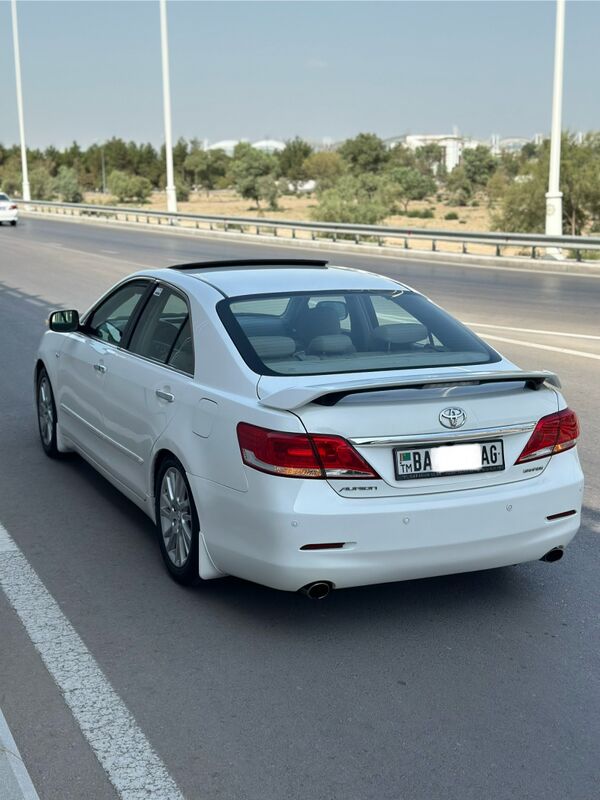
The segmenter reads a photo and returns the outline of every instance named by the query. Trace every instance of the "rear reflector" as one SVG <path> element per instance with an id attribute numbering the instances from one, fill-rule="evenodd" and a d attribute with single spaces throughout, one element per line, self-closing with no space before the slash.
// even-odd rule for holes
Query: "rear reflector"
<path id="1" fill-rule="evenodd" d="M 569 449 L 575 446 L 580 432 L 578 420 L 575 412 L 567 408 L 561 411 L 542 417 L 538 422 L 530 438 L 518 459 L 515 463 L 517 464 L 551 456 Z"/>
<path id="2" fill-rule="evenodd" d="M 576 510 L 571 510 L 562 512 L 550 515 L 546 519 L 549 521 L 557 520 L 558 519 L 571 516 L 577 514 Z"/>
<path id="3" fill-rule="evenodd" d="M 344 542 L 339 542 L 337 543 L 324 543 L 306 544 L 299 549 L 305 551 L 310 550 L 339 549 L 344 547 Z"/>
<path id="4" fill-rule="evenodd" d="M 263 472 L 287 477 L 308 478 L 364 478 L 376 479 L 380 477 L 354 448 L 343 437 L 318 434 L 293 434 L 266 429 L 241 422 L 237 425 L 237 434 L 243 461 L 246 465 Z"/>

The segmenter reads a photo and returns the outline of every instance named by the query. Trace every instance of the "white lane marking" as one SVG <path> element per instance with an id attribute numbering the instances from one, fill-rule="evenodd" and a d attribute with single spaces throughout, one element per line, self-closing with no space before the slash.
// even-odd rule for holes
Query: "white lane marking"
<path id="1" fill-rule="evenodd" d="M 513 327 L 475 322 L 464 322 L 464 324 L 472 327 L 485 328 L 490 328 L 496 330 L 503 330 L 517 332 L 522 332 L 535 334 L 584 339 L 593 340 L 600 340 L 600 336 L 587 334 L 578 334 L 559 331 L 535 329 L 530 329 L 518 327 Z"/>
<path id="2" fill-rule="evenodd" d="M 4 759 L 5 764 L 9 767 L 19 788 L 23 800 L 39 800 L 39 796 L 35 788 L 20 754 L 9 727 L 3 714 L 0 708 L 0 760 Z"/>
<path id="3" fill-rule="evenodd" d="M 106 249 L 101 249 L 99 252 L 103 253 L 108 254 L 114 255 L 119 253 L 119 251 L 112 250 Z"/>
<path id="4" fill-rule="evenodd" d="M 596 354 L 570 349 L 534 343 L 529 342 L 529 341 L 517 340 L 484 333 L 481 338 L 489 339 L 511 344 L 519 345 L 532 348 L 550 351 L 577 356 L 596 360 L 600 360 L 600 354 Z"/>
<path id="5" fill-rule="evenodd" d="M 155 800 L 183 800 L 183 795 L 126 707 L 112 687 L 78 634 L 63 613 L 6 529 L 0 523 L 0 585 L 51 675 L 61 691 L 79 726 L 120 797 L 124 800 L 139 800 L 146 797 Z"/>

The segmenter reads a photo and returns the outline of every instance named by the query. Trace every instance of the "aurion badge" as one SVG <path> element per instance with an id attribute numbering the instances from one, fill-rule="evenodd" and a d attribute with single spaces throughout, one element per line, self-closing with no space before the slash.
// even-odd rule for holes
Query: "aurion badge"
<path id="1" fill-rule="evenodd" d="M 453 429 L 461 427 L 466 421 L 466 414 L 463 409 L 456 407 L 449 407 L 442 410 L 439 415 L 439 420 L 442 425 L 447 428 Z"/>

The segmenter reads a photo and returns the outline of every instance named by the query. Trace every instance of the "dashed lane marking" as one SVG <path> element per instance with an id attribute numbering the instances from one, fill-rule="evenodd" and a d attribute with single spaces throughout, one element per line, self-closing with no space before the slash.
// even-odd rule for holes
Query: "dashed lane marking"
<path id="1" fill-rule="evenodd" d="M 0 523 L 0 585 L 51 675 L 58 686 L 82 732 L 122 800 L 183 800 L 183 796 L 164 764 L 152 747 L 121 699 L 114 690 L 84 643 L 6 529 Z"/>
<path id="2" fill-rule="evenodd" d="M 488 339 L 505 343 L 518 345 L 536 349 L 556 352 L 596 360 L 600 360 L 600 354 L 589 353 L 581 351 L 536 343 L 522 340 L 517 340 L 483 333 L 481 337 Z"/>
<path id="3" fill-rule="evenodd" d="M 568 332 L 549 330 L 521 328 L 522 327 L 512 327 L 492 324 L 488 323 L 470 322 L 464 322 L 464 324 L 473 327 L 516 332 L 521 332 L 534 334 L 583 339 L 600 341 L 600 335 L 582 334 Z"/>

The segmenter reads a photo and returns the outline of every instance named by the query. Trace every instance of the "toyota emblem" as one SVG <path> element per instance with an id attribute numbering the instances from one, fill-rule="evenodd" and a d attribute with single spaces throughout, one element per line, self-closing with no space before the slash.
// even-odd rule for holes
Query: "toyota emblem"
<path id="1" fill-rule="evenodd" d="M 442 410 L 439 415 L 439 421 L 445 428 L 455 429 L 463 426 L 466 421 L 466 414 L 463 409 L 456 407 L 450 407 Z"/>

